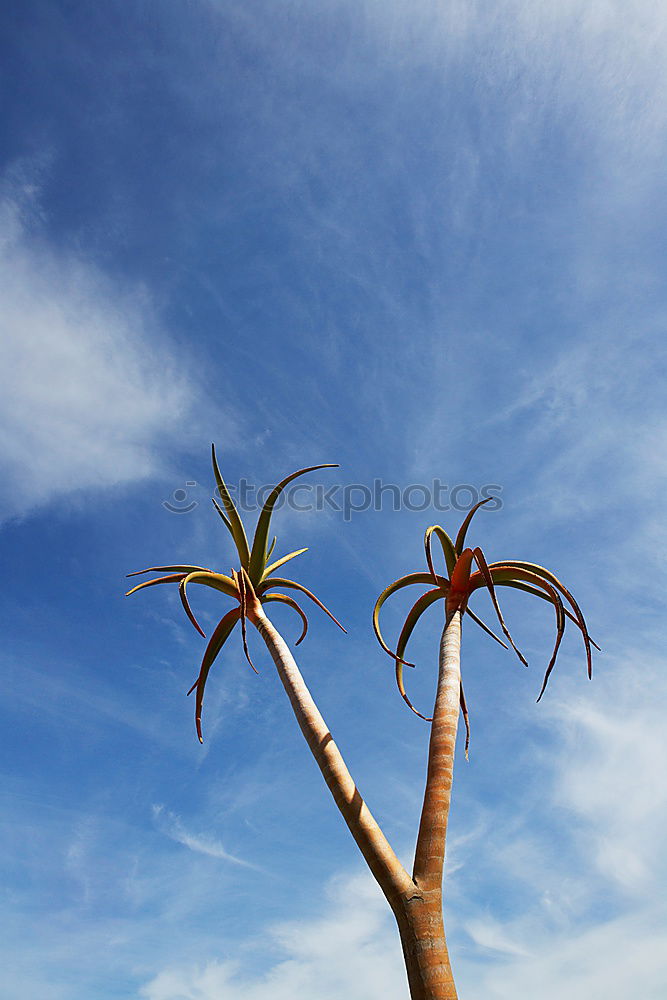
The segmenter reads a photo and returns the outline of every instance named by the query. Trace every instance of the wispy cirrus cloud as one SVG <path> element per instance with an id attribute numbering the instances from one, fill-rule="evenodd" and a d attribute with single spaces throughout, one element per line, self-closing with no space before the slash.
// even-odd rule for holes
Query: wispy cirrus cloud
<path id="1" fill-rule="evenodd" d="M 149 1000 L 173 1000 L 184 995 L 199 1000 L 266 1000 L 292 1000 L 294 996 L 315 997 L 331 1000 L 344 996 L 352 1000 L 366 1000 L 374 994 L 392 1000 L 403 1000 L 406 990 L 405 973 L 402 966 L 398 936 L 379 890 L 366 874 L 338 875 L 327 884 L 321 906 L 310 920 L 282 922 L 269 927 L 262 940 L 243 947 L 243 958 L 232 961 L 214 961 L 198 966 L 165 968 L 141 989 L 141 996 Z M 269 952 L 278 952 L 279 959 L 258 975 L 250 971 L 255 966 L 254 949 L 266 955 L 268 938 Z"/>
<path id="2" fill-rule="evenodd" d="M 165 453 L 178 437 L 188 436 L 197 388 L 182 358 L 170 347 L 150 294 L 139 286 L 130 287 L 106 276 L 94 262 L 78 252 L 53 245 L 44 235 L 37 208 L 37 195 L 32 185 L 13 176 L 0 184 L 0 423 L 0 518 L 21 516 L 57 497 L 92 488 L 99 489 L 152 478 L 166 468 Z M 230 428 L 233 421 L 228 413 L 224 424 Z"/>
<path id="3" fill-rule="evenodd" d="M 566 994 L 574 1000 L 588 1000 L 599 997 L 620 1000 L 631 994 L 650 1000 L 659 1000 L 663 996 L 667 962 L 664 956 L 665 911 L 664 907 L 589 925 L 576 933 L 531 935 L 530 940 L 535 951 L 528 957 L 503 956 L 503 960 L 477 966 L 475 973 L 464 967 L 461 982 L 471 1000 L 481 1000 L 485 997 L 504 1000 L 519 996 L 537 996 L 553 1000 Z M 529 929 L 525 926 L 521 929 L 530 935 Z"/>
<path id="4" fill-rule="evenodd" d="M 180 817 L 168 810 L 161 804 L 154 804 L 152 808 L 153 816 L 159 830 L 171 839 L 193 851 L 201 854 L 237 865 L 259 871 L 263 869 L 228 852 L 220 842 L 214 838 L 194 834 L 185 827 Z"/>

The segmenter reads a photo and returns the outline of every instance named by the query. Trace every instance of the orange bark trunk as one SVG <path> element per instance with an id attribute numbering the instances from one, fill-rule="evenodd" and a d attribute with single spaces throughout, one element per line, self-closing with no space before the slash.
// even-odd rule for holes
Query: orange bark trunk
<path id="1" fill-rule="evenodd" d="M 445 937 L 442 909 L 442 895 L 438 890 L 431 894 L 417 890 L 417 894 L 410 900 L 406 900 L 399 911 L 394 910 L 399 930 L 408 979 L 411 1000 L 458 1000 Z"/>

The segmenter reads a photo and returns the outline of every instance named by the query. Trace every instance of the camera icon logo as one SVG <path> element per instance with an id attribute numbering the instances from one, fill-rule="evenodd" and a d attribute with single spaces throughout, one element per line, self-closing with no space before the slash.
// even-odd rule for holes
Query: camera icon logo
<path id="1" fill-rule="evenodd" d="M 172 513 L 187 513 L 195 509 L 198 505 L 198 501 L 192 499 L 188 504 L 188 494 L 186 489 L 178 488 L 173 492 L 171 500 L 162 501 L 162 506 Z M 187 481 L 185 487 L 195 487 L 198 485 L 196 481 Z"/>

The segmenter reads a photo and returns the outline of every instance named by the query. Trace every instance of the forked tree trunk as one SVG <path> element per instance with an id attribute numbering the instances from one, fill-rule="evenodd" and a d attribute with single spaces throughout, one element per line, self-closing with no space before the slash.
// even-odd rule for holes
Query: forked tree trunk
<path id="1" fill-rule="evenodd" d="M 412 1000 L 456 1000 L 457 996 L 446 946 L 442 913 L 442 881 L 446 830 L 450 800 L 460 692 L 460 674 L 459 661 L 461 618 L 458 611 L 446 623 L 441 643 L 438 687 L 431 732 L 426 789 L 420 824 L 413 877 L 403 867 L 362 798 L 285 642 L 265 615 L 259 602 L 250 597 L 247 611 L 271 654 L 299 725 L 338 807 L 365 859 L 394 912 L 399 930 Z"/>

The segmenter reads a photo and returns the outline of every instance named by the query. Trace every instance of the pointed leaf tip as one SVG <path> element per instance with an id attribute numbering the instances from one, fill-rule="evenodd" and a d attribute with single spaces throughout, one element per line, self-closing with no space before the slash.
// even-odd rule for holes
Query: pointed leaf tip
<path id="1" fill-rule="evenodd" d="M 261 578 L 264 579 L 272 574 L 276 570 L 294 558 L 308 551 L 307 547 L 292 552 L 277 560 L 265 568 Z M 268 559 L 268 554 L 266 558 Z"/>
<path id="2" fill-rule="evenodd" d="M 431 586 L 433 582 L 433 577 L 430 572 L 415 572 L 399 578 L 387 587 L 379 596 L 374 606 L 373 613 L 373 626 L 375 634 L 382 648 L 395 660 L 397 653 L 389 648 L 382 635 L 379 622 L 379 614 L 386 600 L 399 590 L 412 585 L 421 584 Z M 436 575 L 436 581 L 441 589 L 441 596 L 445 598 L 449 585 L 449 581 Z M 401 655 L 400 660 L 407 666 L 415 666 L 410 662 L 404 660 Z"/>
<path id="3" fill-rule="evenodd" d="M 445 560 L 448 577 L 450 576 L 455 566 L 457 557 L 453 542 L 447 533 L 438 525 L 432 525 L 426 529 L 424 540 L 425 552 L 428 566 L 433 578 L 437 583 L 437 575 L 434 568 L 432 554 L 431 550 L 432 546 L 432 535 L 435 534 L 441 545 Z"/>
<path id="4" fill-rule="evenodd" d="M 293 599 L 287 595 L 276 593 L 266 593 L 261 596 L 261 600 L 263 604 L 268 602 L 275 601 L 286 604 L 295 610 L 301 619 L 302 625 L 302 631 L 298 639 L 296 640 L 295 645 L 298 646 L 307 635 L 308 627 L 308 619 L 300 605 Z"/>
<path id="5" fill-rule="evenodd" d="M 261 599 L 270 588 L 274 587 L 294 589 L 304 594 L 326 613 L 333 622 L 345 633 L 348 633 L 345 628 L 332 613 L 308 588 L 297 582 L 283 578 L 274 577 L 270 577 L 262 581 L 256 592 Z"/>
<path id="6" fill-rule="evenodd" d="M 486 503 L 493 499 L 493 497 L 487 497 L 474 505 L 467 515 L 462 524 L 457 535 L 454 545 L 457 554 L 461 554 L 468 528 L 476 511 Z"/>
<path id="7" fill-rule="evenodd" d="M 493 573 L 488 564 L 481 548 L 478 547 L 473 550 L 473 556 L 479 568 L 483 582 L 488 591 L 502 630 L 510 644 L 525 667 L 528 667 L 528 663 L 524 656 L 515 644 L 508 629 L 504 620 L 496 594 L 493 577 Z"/>
<path id="8" fill-rule="evenodd" d="M 242 521 L 221 474 L 217 461 L 215 447 L 212 443 L 212 463 L 218 492 L 226 513 L 226 518 L 229 522 L 229 526 L 242 566 L 247 567 L 250 559 L 250 552 L 247 539 Z"/>
<path id="9" fill-rule="evenodd" d="M 326 463 L 300 469 L 281 480 L 273 489 L 266 500 L 259 515 L 250 553 L 248 569 L 251 581 L 255 586 L 261 581 L 267 559 L 268 536 L 272 514 L 278 498 L 285 487 L 295 479 L 307 473 L 323 469 L 339 467 L 337 463 Z"/>
<path id="10" fill-rule="evenodd" d="M 205 633 L 199 624 L 190 606 L 187 596 L 186 590 L 187 584 L 191 578 L 199 574 L 189 574 L 180 581 L 179 586 L 179 594 L 182 605 L 189 619 L 195 628 L 203 638 L 206 638 Z"/>

